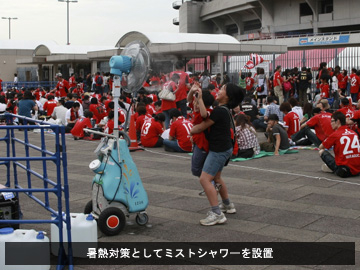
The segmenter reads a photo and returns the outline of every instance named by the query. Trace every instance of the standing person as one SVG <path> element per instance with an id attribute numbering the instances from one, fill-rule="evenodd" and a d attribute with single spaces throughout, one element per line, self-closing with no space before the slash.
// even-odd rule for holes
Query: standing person
<path id="1" fill-rule="evenodd" d="M 161 109 L 163 113 L 165 116 L 165 129 L 168 129 L 170 125 L 170 118 L 169 111 L 174 108 L 176 108 L 176 102 L 174 101 L 166 100 L 162 99 L 161 104 Z M 163 86 L 163 88 L 165 88 L 171 91 L 172 91 L 175 95 L 178 90 L 178 86 L 177 85 L 180 78 L 179 74 L 175 73 L 171 76 L 171 77 L 170 81 L 165 82 Z"/>
<path id="2" fill-rule="evenodd" d="M 340 95 L 342 96 L 346 96 L 347 87 L 349 78 L 348 78 L 347 74 L 347 70 L 343 70 L 338 76 L 338 81 L 339 81 L 338 85 L 340 90 L 341 90 Z"/>
<path id="3" fill-rule="evenodd" d="M 254 90 L 254 79 L 250 76 L 252 76 L 252 74 L 250 71 L 247 75 L 246 80 L 245 78 L 246 84 L 246 96 L 251 96 L 253 94 Z"/>
<path id="4" fill-rule="evenodd" d="M 325 139 L 319 147 L 320 149 L 319 153 L 321 158 L 325 163 L 322 167 L 322 170 L 325 171 L 332 172 L 341 177 L 344 178 L 358 175 L 360 172 L 360 147 L 358 135 L 353 131 L 348 128 L 346 124 L 346 118 L 344 114 L 340 112 L 336 112 L 332 115 L 331 122 L 331 126 L 334 132 Z M 334 145 L 334 152 L 335 158 L 329 152 L 325 150 L 330 148 Z"/>
<path id="5" fill-rule="evenodd" d="M 299 102 L 302 107 L 308 102 L 307 93 L 307 89 L 310 87 L 311 83 L 311 79 L 310 75 L 307 71 L 307 69 L 305 66 L 301 68 L 301 72 L 299 76 L 298 77 L 298 83 L 299 89 L 298 87 Z"/>
<path id="6" fill-rule="evenodd" d="M 209 151 L 204 164 L 200 178 L 200 182 L 203 188 L 211 206 L 211 211 L 209 211 L 205 219 L 200 220 L 200 225 L 209 226 L 226 222 L 226 218 L 223 212 L 229 213 L 237 213 L 234 204 L 230 202 L 227 187 L 221 176 L 222 169 L 231 156 L 233 149 L 233 142 L 231 138 L 231 133 L 230 128 L 234 128 L 233 120 L 229 110 L 239 105 L 243 98 L 242 90 L 234 84 L 228 83 L 221 88 L 216 99 L 220 106 L 215 107 L 209 118 L 192 128 L 189 135 L 191 135 L 199 133 L 210 128 L 208 135 L 209 145 Z M 217 197 L 217 192 L 212 182 L 213 180 L 222 186 L 219 192 L 222 199 L 221 205 L 219 205 Z"/>
<path id="7" fill-rule="evenodd" d="M 273 82 L 274 92 L 275 96 L 279 98 L 279 104 L 281 104 L 284 100 L 283 90 L 282 86 L 281 71 L 281 67 L 280 65 L 276 67 L 276 70 L 274 76 Z"/>
<path id="8" fill-rule="evenodd" d="M 355 104 L 357 101 L 357 97 L 359 90 L 360 83 L 360 79 L 358 75 L 357 76 L 357 71 L 354 67 L 350 76 L 350 92 L 352 100 Z"/>
<path id="9" fill-rule="evenodd" d="M 0 94 L 2 91 L 2 82 L 3 82 L 1 78 L 0 79 Z"/>
<path id="10" fill-rule="evenodd" d="M 178 74 L 180 78 L 179 77 L 178 85 L 178 89 L 175 94 L 176 98 L 175 103 L 176 101 L 176 107 L 180 110 L 183 117 L 186 117 L 187 113 L 187 104 L 186 106 L 187 98 L 187 93 L 190 88 L 189 77 L 187 73 L 183 71 L 184 66 L 183 61 L 180 60 L 176 62 L 175 68 L 176 70 L 169 74 L 171 78 L 173 74 Z"/>
<path id="11" fill-rule="evenodd" d="M 69 79 L 69 80 L 70 93 L 72 93 L 72 91 L 76 88 L 77 84 L 76 80 L 75 75 L 76 74 L 72 73 Z"/>
<path id="12" fill-rule="evenodd" d="M 95 77 L 95 81 L 96 93 L 97 94 L 103 95 L 103 78 L 101 74 L 99 73 L 101 72 L 97 72 Z"/>
<path id="13" fill-rule="evenodd" d="M 14 87 L 17 88 L 18 86 L 18 78 L 16 72 L 14 75 Z"/>
<path id="14" fill-rule="evenodd" d="M 60 98 L 65 97 L 66 97 L 69 92 L 69 88 L 70 88 L 68 81 L 67 81 L 63 78 L 61 73 L 57 73 L 56 77 L 58 80 L 58 82 L 56 86 L 51 92 L 59 91 Z"/>
<path id="15" fill-rule="evenodd" d="M 290 70 L 288 69 L 286 69 L 283 74 L 283 80 L 284 97 L 284 101 L 288 101 L 289 98 L 293 88 L 292 85 L 292 76 L 290 74 Z M 283 104 L 282 103 L 279 99 L 279 105 Z"/>
<path id="16" fill-rule="evenodd" d="M 255 82 L 257 86 L 257 107 L 260 108 L 266 103 L 266 99 L 268 92 L 268 80 L 266 77 L 265 72 L 263 68 L 259 68 L 259 70 L 258 74 L 255 79 Z"/>
<path id="17" fill-rule="evenodd" d="M 205 70 L 202 74 L 201 78 L 199 80 L 200 85 L 201 83 L 202 89 L 203 90 L 207 90 L 209 86 L 210 82 L 210 78 L 207 70 Z"/>

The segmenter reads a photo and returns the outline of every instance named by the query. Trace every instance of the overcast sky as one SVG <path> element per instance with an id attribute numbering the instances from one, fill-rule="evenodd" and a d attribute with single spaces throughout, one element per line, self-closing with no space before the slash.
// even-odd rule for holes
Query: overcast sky
<path id="1" fill-rule="evenodd" d="M 121 36 L 129 31 L 152 32 L 178 32 L 178 26 L 172 25 L 172 19 L 178 16 L 179 11 L 172 8 L 172 3 L 176 0 L 78 0 L 78 3 L 70 3 L 70 43 L 74 45 L 101 45 L 114 46 Z M 67 3 L 54 0 L 0 0 L 1 8 L 0 13 L 0 17 L 17 17 L 17 20 L 11 20 L 11 39 L 18 40 L 53 40 L 60 45 L 67 43 Z M 8 39 L 9 33 L 9 21 L 2 19 L 0 22 L 0 40 Z"/>

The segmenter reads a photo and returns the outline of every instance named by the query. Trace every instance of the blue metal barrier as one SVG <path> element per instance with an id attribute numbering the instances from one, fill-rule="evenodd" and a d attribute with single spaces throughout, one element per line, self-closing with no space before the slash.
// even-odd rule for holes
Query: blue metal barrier
<path id="1" fill-rule="evenodd" d="M 16 87 L 19 89 L 23 87 L 26 88 L 36 88 L 41 87 L 53 89 L 57 85 L 57 81 L 47 81 L 23 82 L 19 82 L 16 84 L 15 85 L 13 81 L 4 81 L 0 84 L 2 85 L 2 89 L 5 90 L 8 88 L 11 88 Z"/>
<path id="2" fill-rule="evenodd" d="M 19 199 L 19 193 L 24 193 L 47 210 L 53 214 L 54 219 L 44 220 L 0 220 L 0 223 L 15 224 L 20 224 L 27 223 L 31 224 L 38 223 L 53 223 L 59 227 L 59 245 L 57 270 L 64 269 L 66 265 L 69 265 L 69 269 L 73 269 L 73 264 L 71 234 L 71 222 L 69 200 L 69 190 L 67 172 L 67 160 L 65 134 L 65 127 L 46 123 L 33 119 L 12 114 L 5 113 L 6 121 L 7 125 L 0 126 L 0 131 L 5 129 L 6 137 L 0 138 L 0 142 L 6 142 L 6 151 L 7 157 L 0 157 L 0 165 L 6 165 L 6 192 L 14 192 Z M 45 142 L 45 133 L 47 129 L 51 129 L 55 134 L 55 153 L 47 150 Z M 33 129 L 40 129 L 41 146 L 36 146 L 30 142 L 29 133 Z M 54 162 L 56 169 L 56 182 L 48 178 L 47 168 L 48 162 Z M 27 187 L 20 186 L 18 176 L 18 169 L 23 169 L 26 173 Z M 63 243 L 63 221 L 65 222 L 67 229 L 68 247 L 68 251 L 66 255 Z M 31 168 L 31 161 L 42 161 L 42 173 L 37 172 Z M 50 206 L 49 197 L 49 193 L 54 193 L 57 197 L 57 205 L 56 210 Z M 32 188 L 32 178 L 40 179 L 43 186 L 42 188 Z M 15 129 L 23 129 L 24 139 L 16 138 Z M 24 146 L 25 156 L 17 156 L 17 152 L 18 146 Z M 13 124 L 13 118 L 18 118 L 23 121 L 23 125 L 19 126 Z M 41 153 L 41 156 L 30 156 L 30 148 Z M 33 194 L 33 193 L 44 193 L 44 202 Z M 63 211 L 62 198 L 64 195 L 65 209 L 66 218 L 62 215 Z M 13 167 L 13 174 L 14 186 L 11 182 L 11 164 Z"/>

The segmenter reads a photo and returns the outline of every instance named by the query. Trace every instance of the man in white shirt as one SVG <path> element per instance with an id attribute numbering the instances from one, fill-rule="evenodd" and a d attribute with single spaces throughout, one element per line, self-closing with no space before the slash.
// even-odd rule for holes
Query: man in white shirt
<path id="1" fill-rule="evenodd" d="M 59 99 L 57 105 L 57 107 L 55 107 L 53 112 L 51 116 L 55 121 L 56 119 L 56 123 L 60 125 L 65 125 L 66 123 L 66 121 L 65 116 L 68 109 L 64 107 L 64 103 L 65 103 L 64 99 Z"/>

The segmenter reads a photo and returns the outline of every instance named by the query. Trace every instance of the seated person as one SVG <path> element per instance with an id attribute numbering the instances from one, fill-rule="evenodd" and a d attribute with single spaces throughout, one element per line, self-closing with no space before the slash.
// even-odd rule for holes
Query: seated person
<path id="1" fill-rule="evenodd" d="M 93 113 L 90 111 L 86 110 L 84 113 L 84 117 L 80 119 L 77 120 L 74 126 L 71 130 L 71 134 L 73 135 L 74 139 L 74 140 L 78 140 L 84 138 L 86 134 L 83 129 L 86 128 L 92 128 L 91 119 L 93 117 Z"/>
<path id="2" fill-rule="evenodd" d="M 163 139 L 161 136 L 163 132 L 164 128 L 164 124 L 165 118 L 164 114 L 160 113 L 160 114 L 155 115 L 155 117 L 146 119 L 143 124 L 141 130 L 141 144 L 145 147 L 161 147 L 163 144 Z"/>
<path id="3" fill-rule="evenodd" d="M 64 125 L 66 126 L 65 129 L 66 133 L 70 133 L 72 128 L 75 126 L 75 122 L 83 116 L 79 113 L 80 105 L 79 103 L 75 102 L 73 104 L 71 109 L 67 110 L 65 117 L 66 124 Z"/>
<path id="4" fill-rule="evenodd" d="M 240 114 L 236 117 L 235 122 L 236 120 L 236 137 L 238 144 L 238 152 L 236 157 L 246 158 L 250 158 L 260 153 L 260 146 L 257 137 L 256 132 L 249 119 L 249 116 Z"/>
<path id="5" fill-rule="evenodd" d="M 274 155 L 279 155 L 279 150 L 285 150 L 289 148 L 290 146 L 286 130 L 277 122 L 279 122 L 279 118 L 277 114 L 270 114 L 268 117 L 268 125 L 267 129 L 268 135 L 268 141 L 260 144 L 261 150 L 263 150 L 267 152 L 274 152 Z"/>
<path id="6" fill-rule="evenodd" d="M 171 109 L 169 112 L 170 119 L 172 123 L 170 127 L 169 138 L 164 140 L 165 151 L 176 152 L 182 152 L 184 153 L 192 151 L 192 143 L 190 139 L 190 131 L 193 126 L 191 122 L 187 120 L 183 117 L 178 109 Z"/>
<path id="7" fill-rule="evenodd" d="M 299 116 L 296 112 L 292 111 L 292 110 L 291 106 L 289 102 L 284 102 L 280 105 L 280 109 L 284 114 L 285 115 L 283 119 L 284 121 L 283 125 L 288 134 L 288 138 L 291 139 L 291 136 L 300 130 L 300 123 Z"/>
<path id="8" fill-rule="evenodd" d="M 304 123 L 300 127 L 300 131 L 292 135 L 292 141 L 296 142 L 305 137 L 306 136 L 312 143 L 318 147 L 326 137 L 327 138 L 333 131 L 331 127 L 331 113 L 326 112 L 327 109 L 329 109 L 329 104 L 327 99 L 322 99 L 317 106 L 321 109 L 321 113 L 314 115 L 311 119 Z M 313 131 L 309 128 L 315 128 L 316 135 Z"/>
<path id="9" fill-rule="evenodd" d="M 335 112 L 332 116 L 331 121 L 331 125 L 334 131 L 331 135 L 326 138 L 320 146 L 320 151 L 319 152 L 321 159 L 326 163 L 322 165 L 322 170 L 332 172 L 341 177 L 345 178 L 351 176 L 357 176 L 360 172 L 360 150 L 359 137 L 354 131 L 350 130 L 346 124 L 346 118 L 344 114 L 340 112 Z M 329 152 L 325 150 L 330 148 L 334 145 L 334 152 L 335 158 Z"/>

